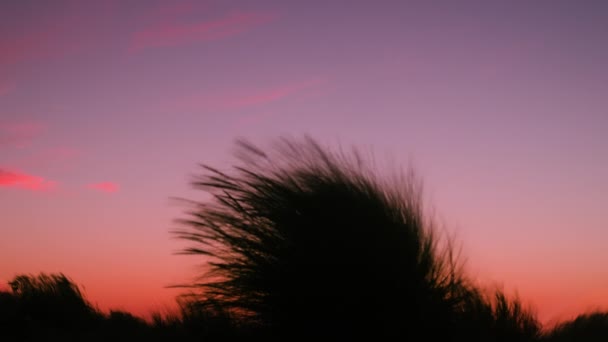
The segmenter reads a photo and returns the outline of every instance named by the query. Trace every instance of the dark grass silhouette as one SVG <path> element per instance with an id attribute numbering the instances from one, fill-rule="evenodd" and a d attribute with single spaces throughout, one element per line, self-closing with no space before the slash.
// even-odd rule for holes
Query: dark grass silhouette
<path id="1" fill-rule="evenodd" d="M 11 291 L 0 291 L 0 341 L 7 341 L 141 341 L 216 341 L 249 340 L 260 332 L 235 323 L 232 317 L 223 312 L 209 309 L 209 305 L 201 305 L 187 297 L 178 298 L 179 312 L 172 315 L 153 314 L 152 322 L 147 322 L 126 312 L 112 310 L 106 315 L 93 307 L 70 279 L 61 274 L 41 274 L 36 276 L 30 275 L 17 276 L 10 283 L 14 286 Z M 458 323 L 462 331 L 469 332 L 466 341 L 535 341 L 544 342 L 581 341 L 586 342 L 606 341 L 608 334 L 608 313 L 597 312 L 582 315 L 571 321 L 561 323 L 543 335 L 539 335 L 536 321 L 517 299 L 509 299 L 499 291 L 494 291 L 495 299 L 480 295 L 467 297 L 477 302 L 468 304 Z"/>
<path id="2" fill-rule="evenodd" d="M 537 341 L 542 335 L 541 325 L 530 308 L 526 308 L 518 297 L 509 298 L 504 292 L 498 289 L 483 291 L 476 289 L 472 289 L 468 296 L 456 326 L 460 329 L 455 335 L 470 341 Z"/>
<path id="3" fill-rule="evenodd" d="M 247 332 L 236 324 L 236 321 L 227 313 L 218 308 L 214 308 L 209 305 L 201 305 L 197 302 L 189 299 L 187 295 L 176 299 L 180 310 L 177 314 L 162 315 L 159 313 L 152 314 L 152 326 L 157 338 L 162 341 L 188 340 L 221 341 L 244 340 Z"/>
<path id="4" fill-rule="evenodd" d="M 420 183 L 411 172 L 395 177 L 390 183 L 378 178 L 356 151 L 351 154 L 329 152 L 309 137 L 301 141 L 280 139 L 268 153 L 247 142 L 239 141 L 237 154 L 240 162 L 229 173 L 204 165 L 205 174 L 193 181 L 194 187 L 211 192 L 213 203 L 193 203 L 187 219 L 179 220 L 186 228 L 173 232 L 180 238 L 195 243 L 182 252 L 209 258 L 210 271 L 189 287 L 199 289 L 198 303 L 218 306 L 279 340 L 322 338 L 357 339 L 413 338 L 422 335 L 427 339 L 454 340 L 477 338 L 486 340 L 502 333 L 533 339 L 538 331 L 538 324 L 517 302 L 511 303 L 499 292 L 493 304 L 472 286 L 464 275 L 449 240 L 442 244 L 431 219 L 425 215 L 422 204 Z"/>
<path id="5" fill-rule="evenodd" d="M 591 342 L 599 342 L 608 341 L 608 312 L 592 312 L 590 313 L 582 314 L 572 320 L 561 323 L 557 325 L 545 336 L 544 340 L 548 342 L 576 342 L 580 341 Z"/>
<path id="6" fill-rule="evenodd" d="M 534 313 L 516 297 L 508 297 L 502 290 L 482 290 L 469 280 L 453 249 L 453 241 L 438 234 L 435 225 L 422 206 L 420 183 L 411 171 L 387 181 L 380 178 L 354 150 L 351 154 L 329 152 L 310 138 L 299 141 L 281 139 L 268 153 L 241 140 L 237 154 L 241 162 L 227 173 L 204 165 L 205 174 L 193 181 L 195 187 L 211 192 L 214 201 L 205 203 L 189 202 L 188 217 L 180 220 L 183 228 L 173 233 L 192 244 L 183 252 L 204 257 L 210 268 L 197 282 L 184 285 L 190 291 L 178 298 L 179 312 L 172 315 L 153 314 L 151 323 L 123 311 L 101 312 L 88 301 L 75 283 L 62 274 L 19 275 L 9 282 L 10 291 L 0 291 L 0 341 L 34 341 L 51 340 L 74 341 L 201 341 L 256 340 L 294 341 L 327 338 L 346 340 L 532 341 L 606 341 L 608 336 L 608 313 L 594 313 L 580 316 L 543 333 Z"/>
<path id="7" fill-rule="evenodd" d="M 72 281 L 62 274 L 54 274 L 48 275 L 43 273 L 37 276 L 25 275 L 19 275 L 9 282 L 12 292 L 1 292 L 0 297 L 0 324 L 4 336 L 8 336 L 16 340 L 35 340 L 50 335 L 59 336 L 63 338 L 68 338 L 83 334 L 99 323 L 101 316 L 97 311 L 82 295 L 79 289 Z"/>
<path id="8" fill-rule="evenodd" d="M 127 312 L 112 309 L 107 315 L 94 307 L 85 297 L 78 286 L 69 278 L 62 274 L 48 274 L 42 273 L 37 275 L 17 275 L 9 283 L 10 291 L 0 291 L 0 341 L 110 341 L 223 341 L 235 339 L 241 331 L 235 328 L 229 318 L 218 311 L 211 311 L 207 306 L 202 307 L 193 302 L 180 299 L 178 313 L 171 315 L 154 314 L 150 323 Z"/>

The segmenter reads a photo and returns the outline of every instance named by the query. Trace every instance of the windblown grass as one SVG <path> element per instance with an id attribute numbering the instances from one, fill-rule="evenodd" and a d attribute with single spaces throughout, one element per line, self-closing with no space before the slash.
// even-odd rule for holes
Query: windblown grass
<path id="1" fill-rule="evenodd" d="M 226 172 L 204 165 L 205 174 L 194 180 L 193 185 L 212 194 L 212 203 L 191 203 L 189 217 L 179 221 L 186 227 L 173 233 L 193 244 L 182 252 L 207 257 L 212 269 L 189 288 L 199 289 L 197 302 L 218 305 L 280 338 L 307 338 L 324 337 L 349 339 L 358 337 L 389 338 L 421 336 L 444 339 L 460 334 L 472 334 L 460 327 L 472 303 L 489 305 L 489 320 L 517 320 L 522 313 L 517 305 L 511 307 L 504 297 L 497 297 L 496 307 L 487 304 L 465 277 L 450 243 L 441 244 L 434 223 L 424 212 L 420 183 L 411 171 L 387 181 L 380 179 L 355 150 L 350 154 L 329 152 L 311 138 L 300 141 L 282 139 L 268 152 L 241 140 L 237 154 L 239 163 Z"/>
<path id="2" fill-rule="evenodd" d="M 104 314 L 94 307 L 71 280 L 62 274 L 19 275 L 9 282 L 10 291 L 0 291 L 0 341 L 60 340 L 65 341 L 196 341 L 259 340 L 301 341 L 315 339 L 355 340 L 512 341 L 523 342 L 608 341 L 608 314 L 599 312 L 580 316 L 544 333 L 532 310 L 516 297 L 510 297 L 500 290 L 482 290 L 469 280 L 450 239 L 440 234 L 423 207 L 421 183 L 411 171 L 383 180 L 358 153 L 330 152 L 310 138 L 298 141 L 281 139 L 268 152 L 241 140 L 237 151 L 238 163 L 227 172 L 203 165 L 204 173 L 194 180 L 193 186 L 211 193 L 213 201 L 202 203 L 188 201 L 187 216 L 178 221 L 183 225 L 173 234 L 191 244 L 182 252 L 202 257 L 210 269 L 193 283 L 183 285 L 189 292 L 178 298 L 179 312 L 172 315 L 153 314 L 152 322 L 147 322 L 126 312 L 114 311 Z"/>
<path id="3" fill-rule="evenodd" d="M 582 314 L 571 320 L 563 322 L 555 326 L 551 331 L 547 333 L 544 340 L 548 342 L 577 342 L 581 341 L 588 342 L 595 342 L 608 341 L 608 312 L 598 312 L 593 312 Z"/>

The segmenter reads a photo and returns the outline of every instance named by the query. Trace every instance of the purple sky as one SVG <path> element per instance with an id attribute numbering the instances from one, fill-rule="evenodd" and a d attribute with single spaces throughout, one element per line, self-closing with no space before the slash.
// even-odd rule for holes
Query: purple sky
<path id="1" fill-rule="evenodd" d="M 198 172 L 198 162 L 226 168 L 232 160 L 233 140 L 241 136 L 263 145 L 282 135 L 297 136 L 308 134 L 331 147 L 354 145 L 374 152 L 380 165 L 413 165 L 425 182 L 427 196 L 439 218 L 462 244 L 470 273 L 485 285 L 497 282 L 535 306 L 542 320 L 547 322 L 589 309 L 608 307 L 608 216 L 605 209 L 608 202 L 608 2 L 602 1 L 192 1 L 9 1 L 0 3 L 0 280 L 6 281 L 17 273 L 64 272 L 86 288 L 87 295 L 102 308 L 121 308 L 141 314 L 168 306 L 177 292 L 164 287 L 196 276 L 195 259 L 171 255 L 184 245 L 168 234 L 183 208 L 173 205 L 169 197 L 205 198 L 189 188 L 190 175 Z"/>

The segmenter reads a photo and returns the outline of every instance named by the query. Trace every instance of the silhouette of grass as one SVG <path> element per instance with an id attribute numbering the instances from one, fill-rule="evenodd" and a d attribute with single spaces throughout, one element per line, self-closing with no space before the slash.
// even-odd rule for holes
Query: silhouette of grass
<path id="1" fill-rule="evenodd" d="M 298 336 L 302 338 L 331 337 L 348 339 L 357 337 L 384 338 L 423 336 L 430 338 L 446 338 L 461 330 L 456 325 L 477 292 L 470 286 L 449 243 L 440 248 L 440 241 L 431 219 L 424 214 L 420 183 L 411 171 L 388 182 L 380 180 L 355 150 L 351 155 L 328 152 L 311 138 L 300 141 L 280 139 L 269 153 L 248 142 L 238 141 L 237 157 L 240 161 L 229 174 L 203 164 L 205 174 L 194 180 L 193 186 L 211 192 L 213 203 L 191 203 L 189 218 L 179 220 L 185 228 L 173 232 L 180 238 L 194 243 L 182 253 L 208 257 L 211 270 L 189 288 L 199 289 L 197 303 L 213 303 L 249 322 L 254 322 L 280 338 Z"/>
<path id="2" fill-rule="evenodd" d="M 572 320 L 561 323 L 557 325 L 549 332 L 545 336 L 544 340 L 550 342 L 577 342 L 581 341 L 588 342 L 593 342 L 608 341 L 608 312 L 592 312 L 590 313 L 581 314 Z"/>
<path id="3" fill-rule="evenodd" d="M 17 275 L 9 284 L 12 292 L 3 292 L 1 296 L 0 309 L 0 323 L 3 327 L 4 334 L 20 340 L 35 340 L 50 335 L 57 335 L 67 338 L 82 334 L 90 330 L 100 322 L 102 316 L 83 296 L 79 288 L 68 278 L 62 274 L 48 274 L 42 273 L 36 276 L 32 275 Z"/>
<path id="4" fill-rule="evenodd" d="M 171 339 L 171 340 L 189 338 L 195 338 L 199 340 L 233 340 L 237 338 L 242 331 L 235 325 L 235 321 L 226 313 L 217 308 L 213 308 L 209 305 L 201 305 L 197 302 L 189 299 L 185 296 L 177 299 L 179 310 L 177 314 L 162 315 L 159 313 L 152 314 L 152 326 L 157 333 L 158 337 L 163 337 L 162 340 Z"/>
<path id="5" fill-rule="evenodd" d="M 387 181 L 380 178 L 355 150 L 350 154 L 329 152 L 309 137 L 301 141 L 281 139 L 268 153 L 247 142 L 238 141 L 238 163 L 228 173 L 203 165 L 205 173 L 194 180 L 193 185 L 212 194 L 214 200 L 204 203 L 188 201 L 187 217 L 179 220 L 183 228 L 172 233 L 192 244 L 182 252 L 204 257 L 211 269 L 193 283 L 182 285 L 191 291 L 178 298 L 179 312 L 172 315 L 153 314 L 151 324 L 122 310 L 104 314 L 89 303 L 74 282 L 62 274 L 19 275 L 9 282 L 10 291 L 0 291 L 0 341 L 39 341 L 43 339 L 69 341 L 218 341 L 255 339 L 296 341 L 323 338 L 346 340 L 366 340 L 513 341 L 525 342 L 608 341 L 608 313 L 594 312 L 560 324 L 544 334 L 532 310 L 524 306 L 518 297 L 510 297 L 500 290 L 483 291 L 467 278 L 451 240 L 439 235 L 432 219 L 425 214 L 421 198 L 421 183 L 410 170 Z"/>
<path id="6" fill-rule="evenodd" d="M 472 341 L 537 341 L 541 335 L 541 325 L 530 308 L 526 308 L 518 297 L 509 298 L 504 292 L 499 289 L 484 291 L 477 289 L 471 289 L 463 309 L 457 326 L 459 330 L 456 334 L 461 340 Z"/>
<path id="7" fill-rule="evenodd" d="M 223 341 L 235 338 L 240 331 L 233 326 L 231 320 L 217 312 L 211 312 L 208 308 L 197 307 L 196 303 L 180 300 L 181 312 L 176 316 L 167 316 L 155 315 L 151 324 L 127 312 L 112 310 L 106 315 L 92 306 L 75 283 L 63 274 L 48 274 L 42 273 L 38 275 L 17 275 L 9 283 L 10 291 L 0 291 L 0 341 L 39 341 L 43 340 L 62 341 L 161 341 L 197 341 L 202 340 Z"/>

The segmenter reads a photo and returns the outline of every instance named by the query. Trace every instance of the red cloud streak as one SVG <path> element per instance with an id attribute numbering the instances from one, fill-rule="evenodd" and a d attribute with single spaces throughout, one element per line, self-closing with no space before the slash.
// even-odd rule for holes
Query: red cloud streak
<path id="1" fill-rule="evenodd" d="M 185 1 L 183 2 L 176 2 L 164 4 L 154 7 L 154 6 L 144 11 L 137 16 L 134 20 L 156 23 L 169 23 L 190 12 L 191 13 L 204 7 L 207 5 L 200 2 L 190 1 Z"/>
<path id="2" fill-rule="evenodd" d="M 243 32 L 255 26 L 266 23 L 274 19 L 276 15 L 269 13 L 246 12 L 242 13 L 232 13 L 220 19 L 192 24 L 167 24 L 152 26 L 140 31 L 134 33 L 132 37 L 130 51 L 138 51 L 147 48 L 173 46 L 198 42 L 215 40 L 235 35 Z"/>
<path id="3" fill-rule="evenodd" d="M 46 125 L 39 122 L 30 121 L 12 122 L 0 122 L 0 147 L 4 145 L 20 145 L 27 142 L 40 135 L 46 130 Z"/>
<path id="4" fill-rule="evenodd" d="M 288 96 L 294 93 L 323 83 L 323 81 L 321 80 L 317 79 L 283 86 L 272 89 L 269 89 L 255 94 L 238 97 L 224 104 L 230 107 L 241 107 L 273 102 Z"/>
<path id="5" fill-rule="evenodd" d="M 0 96 L 3 96 L 11 92 L 15 88 L 14 84 L 8 83 L 0 83 Z"/>
<path id="6" fill-rule="evenodd" d="M 0 63 L 0 67 L 3 68 L 28 60 L 52 56 L 62 52 L 66 47 L 67 43 L 59 40 L 62 34 L 61 28 L 46 28 L 40 30 L 12 37 L 0 37 Z"/>
<path id="7" fill-rule="evenodd" d="M 11 187 L 25 189 L 35 191 L 40 191 L 51 190 L 56 186 L 56 182 L 47 180 L 41 177 L 31 175 L 23 173 L 17 172 L 11 172 L 0 168 L 0 187 Z"/>
<path id="8" fill-rule="evenodd" d="M 111 182 L 102 182 L 98 183 L 93 183 L 86 186 L 90 189 L 103 192 L 109 193 L 118 192 L 120 188 L 118 184 Z"/>
<path id="9" fill-rule="evenodd" d="M 179 108 L 188 109 L 213 109 L 228 110 L 261 105 L 278 101 L 282 99 L 293 95 L 297 93 L 309 90 L 326 82 L 322 79 L 312 79 L 310 80 L 278 86 L 273 88 L 259 89 L 246 91 L 242 90 L 230 91 L 226 91 L 214 94 L 206 95 L 191 96 L 181 99 L 177 105 Z"/>

